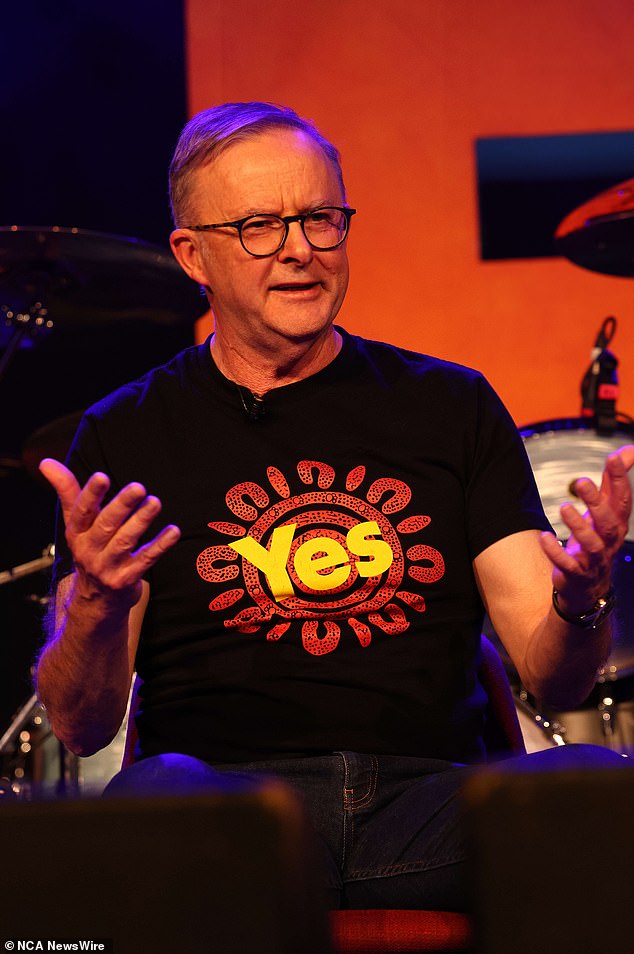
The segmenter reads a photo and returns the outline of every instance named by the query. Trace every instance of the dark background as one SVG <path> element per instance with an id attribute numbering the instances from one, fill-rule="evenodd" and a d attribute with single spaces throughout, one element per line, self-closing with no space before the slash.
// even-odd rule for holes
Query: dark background
<path id="1" fill-rule="evenodd" d="M 183 0 L 24 0 L 3 6 L 0 50 L 3 77 L 0 85 L 2 210 L 0 225 L 73 227 L 141 239 L 166 247 L 171 225 L 167 197 L 167 170 L 171 153 L 186 116 Z M 36 429 L 83 409 L 115 387 L 153 367 L 193 341 L 193 313 L 204 309 L 192 282 L 192 314 L 184 320 L 167 324 L 154 321 L 151 313 L 99 325 L 89 307 L 70 323 L 58 307 L 52 333 L 19 349 L 0 385 L 0 572 L 36 558 L 53 540 L 55 501 L 53 493 L 22 466 L 22 447 Z M 47 593 L 46 573 L 36 573 L 21 582 L 0 586 L 0 735 L 15 710 L 30 694 L 29 667 L 40 642 L 41 595 Z M 3 263 L 12 253 L 11 234 L 0 233 L 0 298 L 16 291 Z M 121 276 L 114 265 L 111 282 L 130 281 L 130 275 Z"/>

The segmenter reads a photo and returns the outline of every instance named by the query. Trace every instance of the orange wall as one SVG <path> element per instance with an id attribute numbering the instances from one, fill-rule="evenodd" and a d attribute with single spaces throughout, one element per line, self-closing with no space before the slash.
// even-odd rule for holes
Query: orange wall
<path id="1" fill-rule="evenodd" d="M 349 242 L 353 281 L 339 320 L 350 330 L 480 368 L 499 391 L 519 424 L 579 413 L 578 388 L 596 332 L 605 315 L 616 314 L 620 324 L 612 346 L 620 360 L 621 410 L 634 414 L 634 280 L 613 278 L 584 271 L 562 259 L 480 262 L 478 244 L 474 141 L 479 136 L 627 130 L 634 128 L 634 4 L 629 0 L 276 0 L 187 0 L 190 112 L 227 100 L 262 99 L 285 103 L 311 118 L 341 148 L 350 203 L 358 208 Z"/>

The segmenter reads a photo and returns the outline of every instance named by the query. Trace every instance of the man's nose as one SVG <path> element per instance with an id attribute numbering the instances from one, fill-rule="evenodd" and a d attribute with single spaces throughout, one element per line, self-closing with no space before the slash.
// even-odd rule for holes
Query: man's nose
<path id="1" fill-rule="evenodd" d="M 303 232 L 300 221 L 288 223 L 288 234 L 285 242 L 278 254 L 280 260 L 295 260 L 304 263 L 310 261 L 313 255 L 313 249 Z"/>

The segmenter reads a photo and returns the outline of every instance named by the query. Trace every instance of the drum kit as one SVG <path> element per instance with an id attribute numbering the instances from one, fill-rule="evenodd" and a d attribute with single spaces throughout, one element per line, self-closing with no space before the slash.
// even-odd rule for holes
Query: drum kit
<path id="1" fill-rule="evenodd" d="M 568 533 L 559 513 L 560 504 L 574 494 L 574 481 L 583 475 L 599 482 L 607 454 L 634 440 L 634 421 L 627 415 L 617 413 L 616 358 L 607 348 L 616 330 L 616 320 L 608 317 L 602 324 L 592 350 L 590 365 L 581 382 L 582 416 L 535 423 L 520 429 L 546 514 L 558 538 L 564 542 Z M 595 688 L 584 704 L 573 711 L 556 711 L 545 707 L 528 695 L 492 629 L 488 630 L 500 650 L 508 670 L 528 752 L 553 746 L 581 742 L 603 745 L 625 754 L 634 754 L 634 515 L 623 545 L 616 558 L 612 581 L 618 598 L 613 623 L 613 650 L 604 667 L 598 672 Z M 555 234 L 557 251 L 579 266 L 605 274 L 634 278 L 634 178 L 611 188 L 577 208 L 561 222 Z"/>
<path id="2" fill-rule="evenodd" d="M 574 742 L 587 742 L 606 746 L 626 754 L 634 754 L 634 518 L 631 518 L 627 538 L 616 558 L 612 580 L 618 598 L 613 620 L 613 649 L 605 665 L 599 672 L 594 690 L 582 706 L 572 711 L 560 712 L 543 708 L 537 700 L 531 699 L 518 681 L 518 677 L 499 643 L 497 644 L 505 660 L 516 698 L 518 713 L 528 751 Z M 580 417 L 547 421 L 522 428 L 521 432 L 547 517 L 560 540 L 566 540 L 567 530 L 559 514 L 559 505 L 571 496 L 571 487 L 579 476 L 587 476 L 599 483 L 606 456 L 625 444 L 634 442 L 634 427 L 630 421 L 618 421 L 611 433 L 599 433 L 592 418 Z"/>
<path id="3" fill-rule="evenodd" d="M 85 374 L 99 380 L 94 387 L 109 390 L 128 379 L 130 368 L 116 367 L 107 379 L 99 366 L 107 360 L 107 343 L 118 362 L 118 353 L 133 350 L 135 333 L 141 337 L 148 360 L 156 364 L 173 354 L 172 342 L 191 343 L 194 322 L 208 307 L 168 250 L 143 241 L 74 228 L 0 226 L 0 388 L 10 413 L 4 416 L 0 457 L 0 501 L 5 533 L 15 519 L 13 510 L 25 508 L 15 528 L 12 552 L 24 553 L 29 528 L 52 534 L 56 498 L 40 479 L 37 466 L 44 455 L 64 459 L 81 415 L 81 410 L 46 418 L 65 382 L 55 379 L 52 387 L 37 379 L 48 375 L 47 363 L 58 354 L 48 347 L 58 335 L 64 359 L 70 342 L 76 350 L 73 356 L 87 366 Z M 31 691 L 29 670 L 41 642 L 42 618 L 46 610 L 49 571 L 54 558 L 53 546 L 46 546 L 36 558 L 20 560 L 0 572 L 0 677 L 2 684 L 0 735 L 0 794 L 9 792 L 28 800 L 33 789 L 70 792 L 102 787 L 121 761 L 123 741 L 120 735 L 104 754 L 78 760 L 61 747 L 52 736 L 45 710 Z M 13 436 L 10 429 L 34 419 L 31 405 L 36 403 L 41 425 Z M 103 393 L 82 393 L 78 399 L 90 404 Z M 71 384 L 78 393 L 88 389 L 76 381 Z M 148 369 L 150 364 L 134 369 L 134 377 Z M 120 335 L 126 335 L 127 348 L 121 348 Z M 41 504 L 46 520 L 36 510 Z"/>
<path id="4" fill-rule="evenodd" d="M 59 325 L 74 328 L 89 325 L 105 329 L 149 315 L 155 324 L 193 323 L 206 307 L 167 250 L 142 241 L 78 229 L 0 226 L 0 339 L 0 385 L 20 349 L 34 348 Z M 601 328 L 582 387 L 582 416 L 530 424 L 521 431 L 547 516 L 559 537 L 566 536 L 557 509 L 578 476 L 599 477 L 606 454 L 634 438 L 633 420 L 616 412 L 616 360 L 607 347 L 617 326 L 611 317 Z M 508 658 L 507 665 L 528 750 L 580 741 L 595 742 L 626 753 L 634 750 L 634 528 L 631 522 L 625 544 L 618 556 L 614 579 L 617 601 L 614 649 L 585 705 L 570 713 L 545 710 L 522 688 Z M 88 759 L 75 759 L 53 739 L 44 708 L 33 694 L 13 714 L 0 740 L 0 792 L 28 800 L 35 789 L 57 792 L 99 791 L 119 766 L 125 726 L 108 749 Z M 634 178 L 607 191 L 574 211 L 560 224 L 555 236 L 556 249 L 577 265 L 607 274 L 634 277 Z M 43 456 L 64 457 L 81 414 L 73 411 L 37 428 L 23 440 L 19 456 L 0 455 L 0 477 L 19 469 L 37 479 L 37 465 Z M 54 547 L 48 546 L 37 557 L 0 572 L 0 591 L 21 587 L 19 598 L 38 608 L 38 627 L 47 602 L 47 579 Z M 2 641 L 17 640 L 15 633 L 3 632 Z"/>

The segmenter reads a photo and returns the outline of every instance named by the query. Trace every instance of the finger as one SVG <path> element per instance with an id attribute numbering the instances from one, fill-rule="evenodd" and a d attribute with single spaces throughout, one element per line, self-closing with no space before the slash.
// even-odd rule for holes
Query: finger
<path id="1" fill-rule="evenodd" d="M 540 538 L 542 548 L 553 565 L 552 579 L 553 587 L 564 600 L 569 612 L 573 614 L 587 612 L 599 596 L 605 594 L 610 586 L 609 564 L 586 568 L 581 565 L 575 557 L 562 546 L 552 534 L 544 533 Z"/>
<path id="2" fill-rule="evenodd" d="M 176 525 L 168 525 L 152 540 L 140 548 L 118 569 L 118 581 L 120 586 L 131 586 L 138 582 L 157 561 L 170 549 L 177 543 L 181 536 L 181 530 Z"/>
<path id="3" fill-rule="evenodd" d="M 160 510 L 160 503 L 157 498 L 149 498 L 143 484 L 134 482 L 125 486 L 98 514 L 95 518 L 91 535 L 91 541 L 98 549 L 105 548 L 135 511 L 148 501 L 154 501 L 154 504 L 150 503 L 150 510 L 154 506 L 154 517 Z M 145 527 L 149 526 L 150 519 Z M 136 541 L 131 544 L 134 546 Z"/>
<path id="4" fill-rule="evenodd" d="M 110 481 L 106 474 L 98 472 L 90 477 L 76 498 L 67 517 L 65 519 L 67 532 L 71 537 L 85 532 L 93 525 L 100 511 L 101 505 L 110 486 Z"/>
<path id="5" fill-rule="evenodd" d="M 618 449 L 617 453 L 621 459 L 625 467 L 628 472 L 634 465 L 634 444 L 630 444 L 628 445 L 624 445 Z"/>
<path id="6" fill-rule="evenodd" d="M 545 532 L 540 535 L 541 547 L 553 565 L 564 573 L 576 576 L 581 576 L 583 572 L 582 568 L 575 557 L 567 551 L 552 533 Z"/>
<path id="7" fill-rule="evenodd" d="M 627 474 L 634 464 L 634 445 L 625 445 L 607 457 L 603 472 L 601 488 L 602 492 L 609 494 L 613 479 L 627 478 Z"/>
<path id="8" fill-rule="evenodd" d="M 594 567 L 588 568 L 582 566 L 575 556 L 562 547 L 553 535 L 545 533 L 540 537 L 542 548 L 553 565 L 552 580 L 554 589 L 560 593 L 565 593 L 572 612 L 584 612 L 601 593 L 605 593 L 609 587 L 609 573 L 604 566 L 598 564 Z"/>
<path id="9" fill-rule="evenodd" d="M 44 458 L 39 465 L 39 470 L 56 492 L 60 501 L 65 522 L 80 492 L 80 486 L 74 475 L 63 463 L 52 458 Z"/>
<path id="10" fill-rule="evenodd" d="M 561 542 L 557 538 L 553 532 L 544 532 L 540 534 L 540 543 L 543 550 L 551 561 L 552 562 L 558 565 L 559 556 L 563 549 Z"/>
<path id="11" fill-rule="evenodd" d="M 606 551 L 607 541 L 598 530 L 593 520 L 597 509 L 595 505 L 595 514 L 590 513 L 583 517 L 571 503 L 561 505 L 560 512 L 561 517 L 571 534 L 565 549 L 566 553 L 571 554 L 585 567 L 606 559 Z M 601 526 L 607 537 L 615 539 L 616 526 L 613 522 L 612 527 L 608 527 L 606 517 Z"/>
<path id="12" fill-rule="evenodd" d="M 104 510 L 96 522 L 95 527 L 100 523 L 99 531 L 103 530 L 107 535 L 104 539 L 104 554 L 106 558 L 116 562 L 128 557 L 136 547 L 140 539 L 149 529 L 152 523 L 161 511 L 162 507 L 160 500 L 155 496 L 147 495 L 136 508 L 125 517 L 119 508 L 118 512 L 122 519 L 111 533 L 111 515 Z"/>
<path id="13" fill-rule="evenodd" d="M 572 591 L 585 590 L 587 586 L 583 570 L 575 558 L 569 554 L 557 539 L 551 533 L 543 533 L 540 538 L 542 549 L 553 565 L 552 576 L 553 588 L 561 592 L 563 588 Z"/>
<path id="14" fill-rule="evenodd" d="M 611 505 L 618 519 L 627 524 L 632 508 L 632 488 L 628 471 L 632 465 L 632 461 L 629 465 L 625 462 L 629 459 L 630 454 L 623 454 L 619 451 L 607 458 L 605 472 L 607 478 L 608 494 Z M 620 449 L 628 452 L 628 447 Z M 634 445 L 630 449 L 634 452 Z"/>
<path id="15" fill-rule="evenodd" d="M 575 490 L 578 497 L 587 507 L 587 513 L 581 519 L 585 520 L 587 527 L 591 524 L 603 543 L 610 549 L 617 549 L 621 544 L 627 528 L 627 522 L 617 510 L 615 501 L 599 491 L 591 480 L 584 478 L 576 481 Z M 570 505 L 563 505 L 570 509 L 566 511 L 571 517 L 577 511 Z M 582 529 L 575 519 L 574 528 L 575 536 L 577 528 Z M 566 524 L 572 529 L 572 525 Z"/>
<path id="16" fill-rule="evenodd" d="M 63 463 L 51 458 L 45 458 L 40 463 L 39 468 L 44 477 L 49 481 L 58 494 L 66 528 L 72 533 L 81 532 L 91 524 L 102 500 L 109 486 L 109 479 L 105 474 L 97 473 L 92 475 L 82 490 L 74 475 Z"/>

